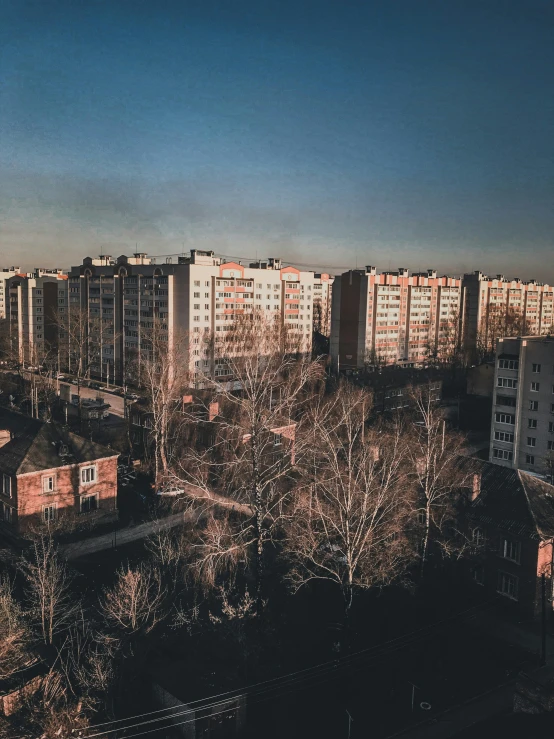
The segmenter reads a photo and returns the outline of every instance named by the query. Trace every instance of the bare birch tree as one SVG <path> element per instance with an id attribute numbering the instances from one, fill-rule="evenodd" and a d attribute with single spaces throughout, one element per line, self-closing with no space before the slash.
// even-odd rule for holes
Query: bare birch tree
<path id="1" fill-rule="evenodd" d="M 303 414 L 322 377 L 322 366 L 304 353 L 296 337 L 278 324 L 255 314 L 236 321 L 225 335 L 213 339 L 215 357 L 222 360 L 216 367 L 224 368 L 222 378 L 204 375 L 201 382 L 210 395 L 204 414 L 210 418 L 211 440 L 204 448 L 188 447 L 172 467 L 176 479 L 188 485 L 199 501 L 215 502 L 241 513 L 243 524 L 236 524 L 236 520 L 212 518 L 200 548 L 202 564 L 212 571 L 216 561 L 241 556 L 252 563 L 256 578 L 256 599 L 261 608 L 265 545 L 270 541 L 290 490 L 297 463 L 305 450 L 302 430 Z M 217 412 L 213 404 L 214 397 L 217 401 Z"/>
<path id="2" fill-rule="evenodd" d="M 51 535 L 43 535 L 35 538 L 26 558 L 22 559 L 22 567 L 26 582 L 26 591 L 30 613 L 37 625 L 43 641 L 48 645 L 52 645 L 56 633 L 71 623 L 80 610 L 80 602 L 71 588 L 73 578 L 65 562 L 61 557 Z"/>
<path id="3" fill-rule="evenodd" d="M 464 445 L 464 436 L 448 429 L 440 409 L 434 400 L 430 387 L 420 386 L 413 390 L 414 410 L 415 415 L 412 424 L 412 430 L 407 448 L 411 463 L 411 475 L 415 483 L 415 511 L 418 521 L 418 529 L 421 533 L 420 544 L 421 572 L 423 573 L 429 558 L 431 542 L 434 538 L 439 545 L 448 538 L 447 527 L 455 520 L 457 507 L 461 495 L 468 482 L 469 473 L 461 468 L 459 461 Z"/>
<path id="4" fill-rule="evenodd" d="M 371 397 L 367 392 L 342 384 L 334 395 L 323 400 L 310 415 L 313 447 L 312 466 L 305 469 L 304 479 L 289 520 L 285 549 L 291 564 L 290 579 L 295 590 L 314 580 L 326 580 L 336 584 L 342 593 L 347 618 L 356 591 L 384 585 L 391 582 L 403 574 L 410 559 L 410 552 L 405 533 L 405 526 L 411 505 L 406 497 L 405 440 L 397 423 L 388 428 L 366 428 L 366 419 L 371 407 Z"/>

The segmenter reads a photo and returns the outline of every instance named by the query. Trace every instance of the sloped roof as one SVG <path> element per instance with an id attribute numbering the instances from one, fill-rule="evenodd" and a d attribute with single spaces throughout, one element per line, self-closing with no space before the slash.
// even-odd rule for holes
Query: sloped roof
<path id="1" fill-rule="evenodd" d="M 471 516 L 485 523 L 493 524 L 506 531 L 536 539 L 548 539 L 554 537 L 554 486 L 528 473 L 500 465 L 471 458 L 466 458 L 460 462 L 462 466 L 471 465 L 473 470 L 481 476 L 480 492 L 476 499 L 470 503 Z"/>
<path id="2" fill-rule="evenodd" d="M 116 456 L 118 452 L 72 433 L 55 423 L 50 423 L 28 417 L 0 407 L 0 429 L 9 430 L 12 437 L 10 441 L 0 448 L 0 471 L 10 475 L 29 473 Z M 69 454 L 62 457 L 58 454 L 61 443 L 68 447 Z"/>

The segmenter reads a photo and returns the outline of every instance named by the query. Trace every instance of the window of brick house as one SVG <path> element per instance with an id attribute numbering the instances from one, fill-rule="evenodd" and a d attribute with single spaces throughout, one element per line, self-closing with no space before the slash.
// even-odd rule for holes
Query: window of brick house
<path id="1" fill-rule="evenodd" d="M 97 476 L 97 471 L 95 465 L 85 467 L 81 468 L 81 484 L 88 484 L 96 482 Z"/>
<path id="2" fill-rule="evenodd" d="M 475 582 L 480 585 L 484 585 L 484 567 L 479 565 L 472 568 L 472 577 Z"/>
<path id="3" fill-rule="evenodd" d="M 515 600 L 518 600 L 518 592 L 519 578 L 508 573 L 500 571 L 498 573 L 497 592 Z"/>
<path id="4" fill-rule="evenodd" d="M 3 494 L 11 497 L 11 479 L 9 475 L 3 474 L 2 487 Z"/>
<path id="5" fill-rule="evenodd" d="M 504 538 L 502 544 L 502 555 L 503 557 L 519 564 L 520 560 L 520 553 L 521 547 L 519 542 L 506 538 Z"/>
<path id="6" fill-rule="evenodd" d="M 82 496 L 80 498 L 80 513 L 87 513 L 98 509 L 98 497 L 97 493 L 92 495 Z"/>
<path id="7" fill-rule="evenodd" d="M 44 523 L 49 523 L 55 521 L 57 518 L 57 504 L 49 504 L 51 505 L 46 505 L 42 507 L 43 519 Z"/>
<path id="8" fill-rule="evenodd" d="M 43 493 L 48 493 L 53 492 L 56 488 L 56 475 L 48 475 L 43 477 L 42 478 L 42 489 Z"/>
<path id="9" fill-rule="evenodd" d="M 473 529 L 472 534 L 472 539 L 474 546 L 479 547 L 483 545 L 484 541 L 484 534 L 482 529 L 478 528 Z"/>
<path id="10" fill-rule="evenodd" d="M 13 520 L 13 509 L 5 503 L 0 503 L 0 518 L 5 522 L 11 524 Z"/>

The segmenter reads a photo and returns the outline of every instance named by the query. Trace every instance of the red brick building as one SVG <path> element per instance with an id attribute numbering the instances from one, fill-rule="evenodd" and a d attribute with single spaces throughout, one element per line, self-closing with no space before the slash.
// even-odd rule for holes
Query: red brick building
<path id="1" fill-rule="evenodd" d="M 471 546 L 469 561 L 469 573 L 476 587 L 482 588 L 487 598 L 499 595 L 514 603 L 523 615 L 531 616 L 540 613 L 542 605 L 541 578 L 545 574 L 547 604 L 550 611 L 553 607 L 552 601 L 554 525 L 554 486 L 531 474 L 490 463 L 467 458 L 467 462 L 475 472 L 473 490 L 467 514 L 468 536 Z"/>
<path id="2" fill-rule="evenodd" d="M 117 452 L 69 432 L 57 424 L 44 422 L 1 408 L 0 413 L 0 531 L 7 535 L 23 535 L 39 525 L 65 520 L 75 523 L 92 524 L 108 522 L 117 518 Z"/>

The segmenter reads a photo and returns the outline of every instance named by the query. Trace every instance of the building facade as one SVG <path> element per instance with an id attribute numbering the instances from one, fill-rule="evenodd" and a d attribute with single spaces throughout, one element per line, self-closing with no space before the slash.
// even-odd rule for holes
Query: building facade
<path id="1" fill-rule="evenodd" d="M 454 350 L 459 339 L 461 292 L 461 280 L 453 277 L 438 277 L 433 269 L 423 273 L 409 274 L 407 269 L 377 274 L 375 267 L 370 266 L 363 270 L 352 270 L 335 278 L 333 292 L 330 347 L 332 363 L 337 370 L 360 368 L 365 365 L 396 364 L 411 366 L 423 364 L 434 358 L 443 358 Z"/>
<path id="2" fill-rule="evenodd" d="M 58 341 L 58 316 L 65 311 L 67 300 L 67 276 L 60 270 L 49 270 L 37 269 L 33 273 L 12 275 L 6 282 L 7 305 L 6 317 L 9 321 L 9 326 L 13 352 L 23 364 L 34 365 L 43 362 L 50 352 L 56 352 Z"/>
<path id="3" fill-rule="evenodd" d="M 1 408 L 0 413 L 0 529 L 8 535 L 18 536 L 44 525 L 63 523 L 65 518 L 68 525 L 105 523 L 117 518 L 117 452 L 71 433 L 54 423 L 48 423 Z"/>
<path id="4" fill-rule="evenodd" d="M 518 278 L 506 279 L 502 274 L 492 278 L 477 271 L 463 276 L 463 325 L 464 349 L 469 361 L 473 362 L 494 354 L 497 340 L 504 336 L 525 335 L 529 334 L 540 335 L 554 333 L 553 287 L 533 280 L 524 282 Z"/>
<path id="5" fill-rule="evenodd" d="M 496 360 L 489 460 L 498 464 L 551 477 L 553 471 L 554 449 L 554 336 L 528 336 L 499 339 Z"/>
<path id="6" fill-rule="evenodd" d="M 314 273 L 283 266 L 279 259 L 270 259 L 245 266 L 237 262 L 227 262 L 210 251 L 192 250 L 189 257 L 179 257 L 176 264 L 169 261 L 159 264 L 142 252 L 116 259 L 106 256 L 96 259 L 86 258 L 80 266 L 72 268 L 68 278 L 70 312 L 79 311 L 85 314 L 100 350 L 91 365 L 91 375 L 123 385 L 131 361 L 139 362 L 153 330 L 157 331 L 158 338 L 167 342 L 170 349 L 179 343 L 185 346 L 186 363 L 192 377 L 204 375 L 224 378 L 227 373 L 222 341 L 238 317 L 257 313 L 279 321 L 296 339 L 303 352 L 311 352 L 313 316 Z"/>
<path id="7" fill-rule="evenodd" d="M 332 296 L 334 276 L 324 273 L 317 273 L 314 275 L 313 296 L 313 330 L 328 338 L 331 330 L 331 316 Z"/>
<path id="8" fill-rule="evenodd" d="M 20 268 L 16 266 L 11 266 L 13 267 L 0 269 L 0 319 L 6 319 L 8 316 L 8 281 L 13 277 L 21 274 Z"/>

